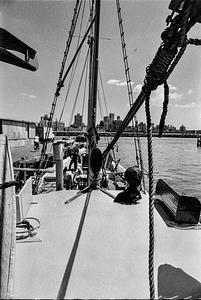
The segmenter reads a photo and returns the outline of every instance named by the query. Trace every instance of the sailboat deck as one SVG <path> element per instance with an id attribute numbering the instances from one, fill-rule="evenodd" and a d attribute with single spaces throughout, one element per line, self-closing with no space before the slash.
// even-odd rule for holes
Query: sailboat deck
<path id="1" fill-rule="evenodd" d="M 114 203 L 112 198 L 98 190 L 92 191 L 82 229 L 79 225 L 85 203 L 86 195 L 82 195 L 68 204 L 63 204 L 66 200 L 75 195 L 76 191 L 62 191 L 34 196 L 34 200 L 38 204 L 33 204 L 29 211 L 28 216 L 38 218 L 41 224 L 36 237 L 31 240 L 25 240 L 17 243 L 16 256 L 16 263 L 14 287 L 14 298 L 55 298 L 63 293 L 66 298 L 124 298 L 145 299 L 149 298 L 148 264 L 148 237 L 149 233 L 148 222 L 148 197 L 144 194 L 140 204 L 130 206 Z M 201 294 L 201 285 L 199 281 L 201 277 L 201 264 L 200 247 L 201 241 L 200 230 L 178 230 L 167 226 L 155 210 L 155 284 L 159 295 L 172 296 L 179 293 L 186 297 L 195 294 Z M 118 191 L 110 191 L 115 195 Z"/>

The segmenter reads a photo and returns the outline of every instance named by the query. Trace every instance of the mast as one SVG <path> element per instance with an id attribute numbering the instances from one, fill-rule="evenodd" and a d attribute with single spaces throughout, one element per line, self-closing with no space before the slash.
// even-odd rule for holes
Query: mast
<path id="1" fill-rule="evenodd" d="M 91 73 L 89 79 L 90 77 L 89 88 L 89 93 L 88 116 L 88 137 L 89 159 L 89 186 L 97 186 L 99 179 L 99 173 L 101 165 L 101 161 L 102 159 L 100 150 L 96 148 L 97 141 L 96 126 L 96 118 L 97 98 L 98 76 L 98 66 L 99 44 L 99 39 L 100 17 L 100 0 L 95 0 L 95 19 L 94 36 L 89 39 L 90 46 L 92 51 L 90 56 L 92 60 L 90 64 L 90 69 Z"/>
<path id="2" fill-rule="evenodd" d="M 92 87 L 92 127 L 95 128 L 96 124 L 96 113 L 97 99 L 97 95 L 98 77 L 98 64 L 99 46 L 99 36 L 100 18 L 100 0 L 96 0 L 95 13 L 95 23 L 94 42 L 93 63 L 92 68 L 93 68 Z"/>
<path id="3" fill-rule="evenodd" d="M 95 3 L 95 20 L 94 37 L 90 37 L 89 41 L 91 50 L 91 69 L 90 67 L 91 72 L 90 77 L 90 81 L 89 85 L 90 85 L 89 97 L 88 118 L 88 131 L 95 128 L 96 122 L 96 116 L 97 96 L 98 75 L 98 65 L 99 45 L 99 39 L 100 9 L 100 0 L 96 0 Z"/>

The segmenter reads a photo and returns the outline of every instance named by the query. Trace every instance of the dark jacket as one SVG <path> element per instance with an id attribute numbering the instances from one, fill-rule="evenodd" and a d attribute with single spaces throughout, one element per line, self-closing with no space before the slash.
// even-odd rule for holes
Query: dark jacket
<path id="1" fill-rule="evenodd" d="M 122 204 L 128 204 L 126 205 L 136 204 L 137 201 L 141 199 L 141 195 L 139 191 L 136 187 L 130 186 L 122 192 L 119 193 L 116 197 L 114 201 L 114 202 Z"/>

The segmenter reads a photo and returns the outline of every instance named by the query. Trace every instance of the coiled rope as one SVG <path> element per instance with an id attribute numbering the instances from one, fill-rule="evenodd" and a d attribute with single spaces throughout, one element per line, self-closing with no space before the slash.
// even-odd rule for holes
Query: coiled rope
<path id="1" fill-rule="evenodd" d="M 36 218 L 32 217 L 28 217 L 24 219 L 23 220 L 23 221 L 17 223 L 16 226 L 17 229 L 16 234 L 16 240 L 20 240 L 35 236 L 37 234 L 37 230 L 40 226 L 40 221 Z M 38 222 L 36 226 L 33 226 L 30 222 L 30 220 Z"/>

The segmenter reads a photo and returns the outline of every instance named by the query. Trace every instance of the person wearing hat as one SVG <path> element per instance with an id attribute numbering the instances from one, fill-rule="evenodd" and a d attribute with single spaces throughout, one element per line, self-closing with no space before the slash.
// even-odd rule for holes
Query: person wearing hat
<path id="1" fill-rule="evenodd" d="M 126 205 L 136 204 L 137 201 L 141 199 L 141 195 L 139 189 L 141 182 L 142 176 L 142 172 L 136 167 L 128 167 L 125 172 L 125 179 L 127 182 L 128 186 L 124 191 L 119 193 L 116 197 L 114 201 L 114 202 L 122 204 L 128 204 Z"/>

